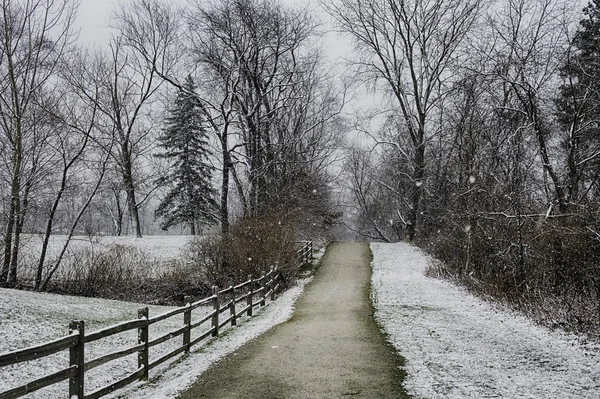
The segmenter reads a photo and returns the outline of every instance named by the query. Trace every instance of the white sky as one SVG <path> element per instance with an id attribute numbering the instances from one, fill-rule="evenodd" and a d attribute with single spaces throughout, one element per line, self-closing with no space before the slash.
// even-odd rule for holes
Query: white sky
<path id="1" fill-rule="evenodd" d="M 128 0 L 81 0 L 81 4 L 79 8 L 77 23 L 77 27 L 81 30 L 80 38 L 82 42 L 91 44 L 95 43 L 102 44 L 107 42 L 110 36 L 109 19 L 110 15 L 119 3 L 127 1 Z M 349 40 L 340 40 L 337 34 L 330 33 L 325 41 L 325 46 L 328 52 L 333 52 L 337 56 L 342 56 L 347 54 L 351 49 L 351 45 Z M 329 21 L 329 19 L 318 5 L 316 0 L 280 0 L 283 4 L 307 6 L 308 4 L 318 17 Z M 186 4 L 188 0 L 171 0 L 171 3 Z"/>

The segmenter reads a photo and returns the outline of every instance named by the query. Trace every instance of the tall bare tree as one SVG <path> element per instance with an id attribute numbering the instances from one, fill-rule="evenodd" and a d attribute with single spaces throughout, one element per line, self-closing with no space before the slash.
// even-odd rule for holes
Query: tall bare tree
<path id="1" fill-rule="evenodd" d="M 489 21 L 495 40 L 495 47 L 491 54 L 489 74 L 507 86 L 506 94 L 515 97 L 517 108 L 504 104 L 498 104 L 505 112 L 520 115 L 529 126 L 534 135 L 541 165 L 545 173 L 549 176 L 550 184 L 545 187 L 549 195 L 549 209 L 556 207 L 560 213 L 566 213 L 568 209 L 568 191 L 560 169 L 552 152 L 551 144 L 553 133 L 554 94 L 555 84 L 561 64 L 563 49 L 568 46 L 568 30 L 572 16 L 566 2 L 547 0 L 508 0 L 496 14 L 491 16 Z"/>
<path id="2" fill-rule="evenodd" d="M 17 278 L 17 265 L 21 231 L 27 210 L 27 185 L 23 179 L 25 149 L 31 139 L 36 121 L 32 117 L 40 89 L 54 83 L 52 78 L 59 68 L 63 55 L 67 52 L 74 37 L 72 26 L 78 2 L 74 0 L 1 0 L 0 5 L 0 121 L 2 133 L 6 138 L 11 154 L 9 175 L 10 183 L 10 203 L 8 213 L 5 217 L 4 255 L 0 271 L 0 281 L 14 283 Z"/>
<path id="3" fill-rule="evenodd" d="M 435 0 L 431 1 L 415 0 L 402 1 L 394 0 L 377 0 L 366 2 L 359 0 L 324 1 L 329 12 L 337 21 L 341 29 L 351 35 L 361 56 L 356 62 L 366 79 L 373 83 L 383 82 L 382 86 L 395 101 L 409 138 L 410 148 L 403 148 L 404 153 L 410 154 L 412 166 L 412 186 L 409 198 L 411 208 L 406 221 L 407 236 L 411 240 L 416 236 L 419 215 L 422 210 L 422 199 L 427 173 L 427 149 L 429 140 L 438 132 L 432 117 L 446 93 L 447 83 L 451 78 L 450 70 L 459 47 L 475 22 L 484 2 L 480 0 Z"/>

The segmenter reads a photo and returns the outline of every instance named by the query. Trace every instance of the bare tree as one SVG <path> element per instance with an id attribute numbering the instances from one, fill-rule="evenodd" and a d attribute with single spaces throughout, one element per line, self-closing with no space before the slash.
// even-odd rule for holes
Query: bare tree
<path id="1" fill-rule="evenodd" d="M 336 91 L 323 71 L 319 52 L 310 46 L 310 40 L 315 33 L 316 23 L 307 10 L 288 9 L 275 2 L 262 0 L 244 1 L 219 1 L 206 9 L 199 5 L 190 15 L 193 49 L 199 66 L 214 82 L 205 87 L 218 95 L 202 98 L 213 117 L 208 120 L 218 121 L 219 130 L 217 134 L 222 145 L 224 164 L 230 169 L 223 174 L 232 173 L 245 215 L 257 215 L 275 207 L 286 207 L 285 192 L 291 192 L 294 176 L 323 170 L 332 148 L 334 129 L 330 129 L 344 102 L 343 97 L 344 90 Z M 226 193 L 225 178 L 222 193 Z M 238 170 L 246 174 L 241 177 Z"/>
<path id="2" fill-rule="evenodd" d="M 47 155 L 52 161 L 48 167 L 52 169 L 48 175 L 48 185 L 52 188 L 45 191 L 51 199 L 46 214 L 46 224 L 35 279 L 35 289 L 42 290 L 46 288 L 50 279 L 59 266 L 80 221 L 82 216 L 89 206 L 103 180 L 111 148 L 114 138 L 110 137 L 106 138 L 101 137 L 99 126 L 98 98 L 101 93 L 101 85 L 87 86 L 94 95 L 91 99 L 83 94 L 75 82 L 81 83 L 82 72 L 88 68 L 90 60 L 82 50 L 73 54 L 65 63 L 57 80 L 57 85 L 52 93 L 45 93 L 43 107 L 44 113 L 52 130 L 45 143 Z M 66 199 L 77 197 L 83 195 L 82 204 L 74 209 L 75 215 L 69 215 L 70 225 L 61 231 L 67 232 L 67 239 L 59 256 L 47 265 L 47 253 L 50 240 L 55 228 Z"/>
<path id="3" fill-rule="evenodd" d="M 557 164 L 553 160 L 550 146 L 552 133 L 553 93 L 562 58 L 562 51 L 568 44 L 568 30 L 570 13 L 566 12 L 569 4 L 548 0 L 527 1 L 523 0 L 510 0 L 505 3 L 504 8 L 490 18 L 490 25 L 494 34 L 496 46 L 492 53 L 491 75 L 508 85 L 511 91 L 507 94 L 514 95 L 519 107 L 512 108 L 504 104 L 499 105 L 504 111 L 521 115 L 532 130 L 537 144 L 541 165 L 550 179 L 554 198 L 549 201 L 551 209 L 556 203 L 559 212 L 566 213 L 568 208 L 568 193 Z"/>
<path id="4" fill-rule="evenodd" d="M 431 117 L 446 94 L 447 84 L 451 77 L 448 73 L 460 45 L 476 20 L 484 2 L 480 0 L 440 0 L 430 1 L 412 0 L 408 1 L 380 0 L 365 2 L 358 0 L 325 1 L 325 7 L 337 21 L 340 27 L 351 35 L 362 58 L 355 61 L 370 82 L 384 81 L 383 86 L 395 101 L 410 140 L 413 185 L 410 196 L 410 212 L 407 218 L 407 236 L 411 240 L 415 237 L 426 177 L 428 140 L 436 133 L 436 126 Z"/>
<path id="5" fill-rule="evenodd" d="M 27 210 L 28 186 L 22 178 L 25 148 L 32 134 L 35 121 L 32 117 L 36 97 L 42 87 L 53 84 L 52 78 L 56 73 L 62 58 L 74 38 L 72 26 L 78 2 L 71 0 L 38 0 L 34 1 L 4 0 L 0 4 L 0 79 L 0 109 L 2 134 L 6 136 L 11 151 L 10 172 L 10 203 L 6 221 L 4 240 L 4 255 L 0 273 L 0 282 L 16 283 L 20 236 Z"/>
<path id="6" fill-rule="evenodd" d="M 94 67 L 82 70 L 79 77 L 71 79 L 73 83 L 102 116 L 105 121 L 100 127 L 106 137 L 115 137 L 115 145 L 112 149 L 112 158 L 121 181 L 114 187 L 121 188 L 125 193 L 125 202 L 137 237 L 142 237 L 142 232 L 139 214 L 139 209 L 144 200 L 139 198 L 139 190 L 145 178 L 138 175 L 143 168 L 142 158 L 148 154 L 150 138 L 153 133 L 153 119 L 151 111 L 154 97 L 162 83 L 152 66 L 147 64 L 145 60 L 125 45 L 123 36 L 114 36 L 109 44 L 108 53 L 97 50 L 91 57 Z M 122 218 L 118 217 L 117 222 L 122 224 Z M 118 188 L 114 195 L 120 196 Z M 122 232 L 122 227 L 118 226 L 117 231 Z M 148 170 L 141 174 L 146 175 Z"/>

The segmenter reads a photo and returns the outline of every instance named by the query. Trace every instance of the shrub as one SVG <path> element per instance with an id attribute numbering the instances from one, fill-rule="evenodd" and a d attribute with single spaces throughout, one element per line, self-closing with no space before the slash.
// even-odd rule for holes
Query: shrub
<path id="1" fill-rule="evenodd" d="M 136 287 L 142 286 L 146 277 L 144 271 L 149 269 L 150 263 L 141 251 L 131 247 L 116 244 L 105 250 L 97 251 L 90 248 L 83 248 L 72 251 L 70 256 L 61 267 L 61 274 L 53 279 L 50 290 L 67 294 L 115 299 L 132 299 L 124 297 L 129 293 L 137 291 Z"/>
<path id="2" fill-rule="evenodd" d="M 481 295 L 494 297 L 528 314 L 541 323 L 551 327 L 559 326 L 572 331 L 591 333 L 600 328 L 600 267 L 597 262 L 600 251 L 600 238 L 596 232 L 599 224 L 598 215 L 565 215 L 548 219 L 524 218 L 520 220 L 513 218 L 488 218 L 471 221 L 473 228 L 467 231 L 459 223 L 449 224 L 440 228 L 437 233 L 421 243 L 441 261 L 431 268 L 430 273 L 440 276 L 456 279 L 473 291 Z"/>
<path id="3" fill-rule="evenodd" d="M 262 217 L 244 218 L 232 225 L 228 236 L 224 237 L 200 238 L 191 242 L 186 252 L 186 259 L 202 272 L 203 279 L 209 284 L 223 287 L 243 281 L 250 275 L 256 277 L 268 271 L 271 267 L 275 267 L 282 272 L 285 279 L 289 282 L 295 280 L 298 270 L 298 263 L 295 227 L 293 222 L 280 215 L 271 215 Z"/>
<path id="4" fill-rule="evenodd" d="M 174 261 L 167 264 L 158 264 L 146 256 L 143 252 L 136 248 L 115 244 L 106 249 L 98 251 L 91 248 L 83 248 L 72 251 L 61 267 L 61 272 L 52 280 L 49 291 L 73 295 L 132 301 L 165 305 L 182 305 L 185 297 L 190 296 L 194 300 L 209 294 L 209 286 L 204 283 L 198 270 L 181 261 Z"/>

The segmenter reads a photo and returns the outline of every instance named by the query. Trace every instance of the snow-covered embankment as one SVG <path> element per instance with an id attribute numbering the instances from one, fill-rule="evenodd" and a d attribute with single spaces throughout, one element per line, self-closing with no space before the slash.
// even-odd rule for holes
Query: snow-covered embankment
<path id="1" fill-rule="evenodd" d="M 583 345 L 577 337 L 539 327 L 524 317 L 474 297 L 463 289 L 448 282 L 424 276 L 429 259 L 418 249 L 405 243 L 389 244 L 375 244 L 370 245 L 374 254 L 372 284 L 376 317 L 394 346 L 405 359 L 407 375 L 405 386 L 410 394 L 417 398 L 578 398 L 600 398 L 600 347 L 592 344 Z"/>

